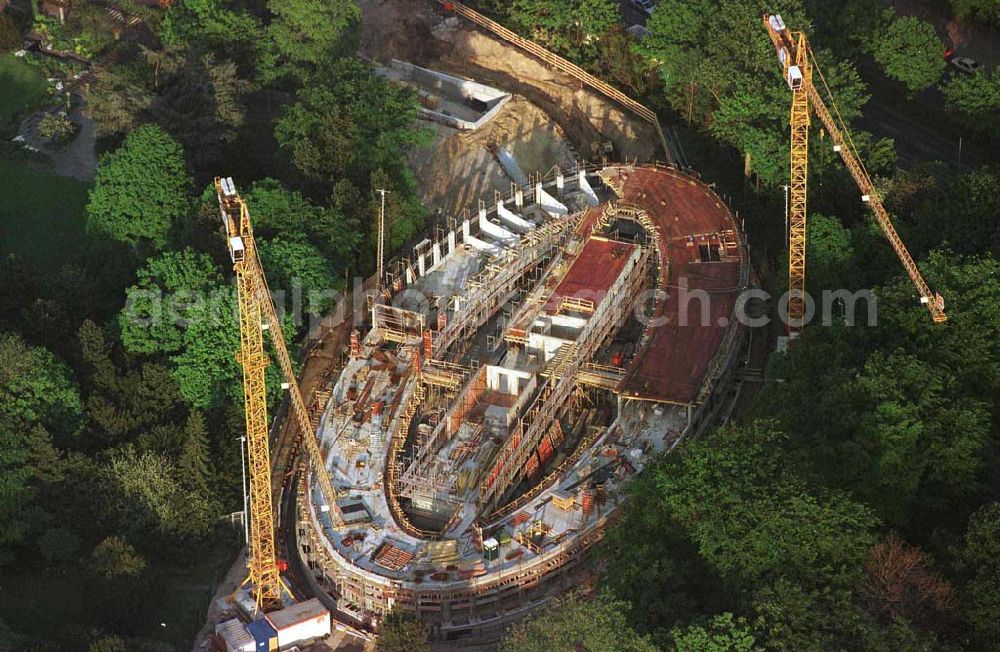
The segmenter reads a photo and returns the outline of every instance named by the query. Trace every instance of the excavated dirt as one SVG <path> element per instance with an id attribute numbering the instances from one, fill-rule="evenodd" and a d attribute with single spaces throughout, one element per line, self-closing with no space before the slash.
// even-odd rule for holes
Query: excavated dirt
<path id="1" fill-rule="evenodd" d="M 437 136 L 428 148 L 414 152 L 410 158 L 425 203 L 452 215 L 464 208 L 474 208 L 478 199 L 492 201 L 494 191 L 508 192 L 511 183 L 487 147 L 510 147 L 525 174 L 545 173 L 555 166 L 570 167 L 574 160 L 597 160 L 601 142 L 611 140 L 618 157 L 643 161 L 654 159 L 657 139 L 654 128 L 603 96 L 584 88 L 580 82 L 551 68 L 517 48 L 478 30 L 466 20 L 440 12 L 434 3 L 409 0 L 360 0 L 364 24 L 361 42 L 361 54 L 383 63 L 395 58 L 483 83 L 514 94 L 513 100 L 491 122 L 475 132 L 459 132 L 434 125 Z"/>
<path id="2" fill-rule="evenodd" d="M 492 153 L 499 146 L 510 147 L 524 174 L 547 174 L 555 165 L 568 170 L 577 159 L 560 128 L 541 110 L 520 96 L 514 96 L 494 119 L 476 131 L 462 132 L 428 122 L 435 133 L 435 139 L 428 147 L 412 152 L 409 159 L 411 167 L 420 182 L 418 190 L 424 202 L 448 215 L 457 215 L 464 208 L 476 209 L 479 198 L 490 203 L 497 192 L 507 195 L 511 188 L 511 180 L 504 172 Z"/>

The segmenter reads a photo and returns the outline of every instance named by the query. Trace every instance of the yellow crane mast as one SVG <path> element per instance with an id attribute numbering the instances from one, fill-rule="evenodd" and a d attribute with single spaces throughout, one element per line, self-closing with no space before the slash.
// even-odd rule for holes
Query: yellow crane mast
<path id="1" fill-rule="evenodd" d="M 247 206 L 237 192 L 231 178 L 215 178 L 215 184 L 228 246 L 237 280 L 241 345 L 237 357 L 243 370 L 249 485 L 249 501 L 248 582 L 252 585 L 255 604 L 264 611 L 279 605 L 281 583 L 275 551 L 275 534 L 265 379 L 268 359 L 263 346 L 263 331 L 268 329 L 285 381 L 282 387 L 290 390 L 291 407 L 325 502 L 334 527 L 340 527 L 344 522 L 336 501 L 336 495 L 296 380 L 281 328 L 258 256 Z"/>
<path id="2" fill-rule="evenodd" d="M 921 303 L 927 307 L 934 323 L 947 321 L 942 296 L 932 292 L 896 231 L 866 170 L 816 62 L 804 33 L 789 31 L 779 15 L 764 14 L 763 21 L 778 55 L 786 82 L 792 93 L 790 120 L 791 139 L 790 160 L 789 249 L 789 279 L 788 328 L 790 337 L 796 336 L 803 326 L 806 259 L 809 112 L 810 106 L 831 137 L 833 144 L 861 192 L 862 200 L 871 207 L 876 221 L 889 241 L 919 293 Z M 813 82 L 814 74 L 818 75 L 833 109 L 832 113 Z"/>

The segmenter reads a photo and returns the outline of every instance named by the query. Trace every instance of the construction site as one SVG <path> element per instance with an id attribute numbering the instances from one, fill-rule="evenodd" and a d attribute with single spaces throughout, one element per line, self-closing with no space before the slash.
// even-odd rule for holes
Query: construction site
<path id="1" fill-rule="evenodd" d="M 379 216 L 375 274 L 364 284 L 359 311 L 340 325 L 342 350 L 307 384 L 296 377 L 256 251 L 249 213 L 231 178 L 216 179 L 219 203 L 240 292 L 241 346 L 248 434 L 248 578 L 235 600 L 250 625 L 231 620 L 218 626 L 249 635 L 263 613 L 282 649 L 311 636 L 327 635 L 333 621 L 364 638 L 391 610 L 415 614 L 433 641 L 471 645 L 495 643 L 509 625 L 556 598 L 593 589 L 597 569 L 589 552 L 621 512 L 630 479 L 654 457 L 730 416 L 750 354 L 750 329 L 741 318 L 752 277 L 747 239 L 727 202 L 678 158 L 654 113 L 583 71 L 456 2 L 445 5 L 518 50 L 527 51 L 636 118 L 627 133 L 643 132 L 669 162 L 639 162 L 604 123 L 587 164 L 558 127 L 535 144 L 538 130 L 506 130 L 519 116 L 542 110 L 499 82 L 494 86 L 394 58 L 380 64 L 379 74 L 418 91 L 421 118 L 438 130 L 422 174 L 430 174 L 426 199 L 444 217 L 413 246 L 393 256 L 384 250 L 385 210 Z M 816 112 L 935 320 L 944 321 L 943 299 L 929 290 L 888 219 L 830 96 L 813 87 L 809 45 L 775 16 L 763 16 L 792 96 L 788 322 L 779 349 L 790 346 L 802 327 L 809 110 Z M 264 387 L 264 331 L 269 329 L 288 392 L 289 418 L 271 445 Z M 292 560 L 304 585 L 291 590 L 281 577 Z M 442 162 L 465 169 L 471 185 L 434 167 Z"/>
<path id="2" fill-rule="evenodd" d="M 297 513 L 298 551 L 324 589 L 337 598 L 337 609 L 372 627 L 392 608 L 414 611 L 439 640 L 498 639 L 504 626 L 552 598 L 591 582 L 586 552 L 598 540 L 624 498 L 624 486 L 650 455 L 667 450 L 705 425 L 728 401 L 732 371 L 741 359 L 747 332 L 732 316 L 739 293 L 747 287 L 749 273 L 745 248 L 733 216 L 723 201 L 698 179 L 666 166 L 610 165 L 558 174 L 496 200 L 385 268 L 383 290 L 371 305 L 368 331 L 352 334 L 350 360 L 330 390 L 316 437 L 337 498 L 331 506 L 312 474 L 303 475 Z M 680 286 L 711 296 L 709 322 L 702 323 L 700 301 L 684 307 L 671 289 Z"/>

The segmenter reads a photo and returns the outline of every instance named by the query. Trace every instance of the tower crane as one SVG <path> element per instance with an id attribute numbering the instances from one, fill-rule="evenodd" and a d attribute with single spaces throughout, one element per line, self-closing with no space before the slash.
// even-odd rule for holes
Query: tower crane
<path id="1" fill-rule="evenodd" d="M 788 328 L 790 337 L 795 337 L 804 325 L 808 164 L 808 143 L 811 107 L 831 137 L 833 144 L 861 192 L 861 199 L 871 207 L 875 219 L 892 246 L 919 294 L 921 303 L 929 310 L 932 319 L 936 324 L 947 320 L 942 296 L 932 292 L 896 231 L 864 166 L 814 57 L 804 32 L 790 32 L 779 15 L 764 14 L 763 21 L 783 69 L 783 74 L 792 94 L 790 117 L 791 144 L 790 154 L 789 251 L 789 278 Z M 816 73 L 833 108 L 832 113 L 812 81 Z"/>
<path id="2" fill-rule="evenodd" d="M 275 551 L 275 533 L 265 381 L 265 371 L 269 363 L 263 345 L 263 331 L 269 331 L 284 379 L 283 388 L 289 390 L 292 411 L 309 457 L 331 520 L 335 529 L 343 524 L 343 518 L 336 502 L 336 495 L 292 367 L 280 324 L 257 252 L 247 206 L 237 192 L 232 178 L 215 178 L 215 184 L 229 250 L 237 280 L 241 347 L 237 357 L 243 371 L 249 486 L 248 582 L 252 585 L 254 601 L 259 609 L 266 611 L 280 605 L 281 582 Z"/>

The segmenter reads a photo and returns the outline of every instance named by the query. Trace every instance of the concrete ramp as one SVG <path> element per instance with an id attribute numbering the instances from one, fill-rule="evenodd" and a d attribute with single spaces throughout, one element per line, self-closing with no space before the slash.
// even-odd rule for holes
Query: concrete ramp
<path id="1" fill-rule="evenodd" d="M 578 174 L 578 186 L 581 192 L 590 206 L 595 206 L 599 204 L 599 199 L 589 182 L 584 171 L 580 170 Z"/>
<path id="2" fill-rule="evenodd" d="M 485 209 L 480 211 L 479 218 L 479 226 L 482 233 L 494 239 L 507 246 L 513 245 L 519 239 L 515 234 L 488 220 Z"/>
<path id="3" fill-rule="evenodd" d="M 536 200 L 541 209 L 551 216 L 556 217 L 567 215 L 569 211 L 566 205 L 565 205 L 545 190 L 540 183 L 536 185 Z"/>
<path id="4" fill-rule="evenodd" d="M 522 232 L 528 232 L 534 229 L 535 225 L 529 222 L 505 207 L 502 201 L 497 203 L 497 214 L 500 219 L 514 228 Z"/>

